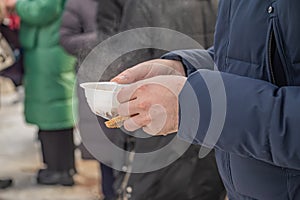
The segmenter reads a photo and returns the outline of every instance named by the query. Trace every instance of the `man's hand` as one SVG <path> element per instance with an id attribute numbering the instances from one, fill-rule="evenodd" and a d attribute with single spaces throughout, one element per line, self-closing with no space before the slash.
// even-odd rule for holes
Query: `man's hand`
<path id="1" fill-rule="evenodd" d="M 147 133 L 153 135 L 166 135 L 178 131 L 178 97 L 187 79 L 183 76 L 170 76 L 158 76 L 137 82 L 121 89 L 118 95 L 118 100 L 121 104 L 118 110 L 120 116 L 130 116 L 132 117 L 124 122 L 124 127 L 129 131 L 134 131 L 141 128 Z"/>
<path id="2" fill-rule="evenodd" d="M 116 82 L 120 84 L 128 84 L 132 83 L 157 76 L 164 75 L 172 75 L 185 76 L 185 74 L 183 66 L 181 62 L 180 61 L 170 60 L 160 59 L 156 59 L 154 60 L 146 61 L 126 70 L 111 80 L 112 82 Z"/>

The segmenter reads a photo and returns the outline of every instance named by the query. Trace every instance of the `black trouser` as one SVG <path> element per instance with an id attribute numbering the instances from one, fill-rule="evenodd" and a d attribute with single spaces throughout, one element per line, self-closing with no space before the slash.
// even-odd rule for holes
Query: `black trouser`
<path id="1" fill-rule="evenodd" d="M 115 192 L 113 188 L 114 179 L 113 170 L 111 167 L 104 165 L 106 164 L 100 163 L 101 172 L 102 180 L 102 192 L 105 197 L 105 199 L 115 199 Z"/>
<path id="2" fill-rule="evenodd" d="M 39 130 L 38 135 L 41 143 L 41 147 L 43 159 L 43 162 L 47 165 L 47 169 L 53 171 L 69 171 L 74 170 L 75 172 L 75 163 L 74 152 L 75 148 L 73 136 L 73 128 L 70 128 L 70 129 L 50 131 Z"/>

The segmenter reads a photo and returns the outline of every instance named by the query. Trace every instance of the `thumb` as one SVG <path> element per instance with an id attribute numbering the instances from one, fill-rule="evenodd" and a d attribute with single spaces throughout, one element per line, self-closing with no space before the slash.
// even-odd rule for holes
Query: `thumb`
<path id="1" fill-rule="evenodd" d="M 128 69 L 124 71 L 112 79 L 111 78 L 111 82 L 115 82 L 119 84 L 128 84 L 136 82 L 136 74 L 134 72 L 136 71 L 129 69 Z"/>
<path id="2" fill-rule="evenodd" d="M 132 79 L 131 77 L 127 75 L 126 71 L 123 72 L 112 79 L 111 78 L 111 82 L 115 82 L 119 84 L 129 84 L 133 82 L 131 79 Z"/>
<path id="3" fill-rule="evenodd" d="M 111 80 L 111 82 L 116 82 L 120 84 L 130 84 L 144 79 L 151 69 L 151 65 L 149 65 L 149 62 L 145 62 L 137 65 L 124 71 Z"/>

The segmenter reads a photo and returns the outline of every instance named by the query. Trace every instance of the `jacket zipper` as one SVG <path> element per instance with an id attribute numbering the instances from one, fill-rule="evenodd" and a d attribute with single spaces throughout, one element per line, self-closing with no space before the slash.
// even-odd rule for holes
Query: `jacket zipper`
<path id="1" fill-rule="evenodd" d="M 272 60 L 272 45 L 274 37 L 274 34 L 273 29 L 272 29 L 270 34 L 268 48 L 268 52 L 269 66 L 271 78 L 271 83 L 275 84 L 276 86 L 276 82 L 274 72 Z"/>
<path id="2" fill-rule="evenodd" d="M 119 196 L 117 199 L 118 200 L 129 200 L 131 198 L 131 194 L 130 193 L 128 194 L 126 190 L 126 188 L 128 185 L 132 172 L 133 164 L 135 153 L 135 151 L 130 151 L 129 154 L 128 159 L 129 163 L 128 164 L 128 168 L 125 175 L 124 176 L 123 180 L 120 187 Z"/>

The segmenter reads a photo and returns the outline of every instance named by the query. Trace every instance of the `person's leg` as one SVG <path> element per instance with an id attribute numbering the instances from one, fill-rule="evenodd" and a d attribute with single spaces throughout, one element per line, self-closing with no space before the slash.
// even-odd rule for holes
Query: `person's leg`
<path id="1" fill-rule="evenodd" d="M 69 172 L 74 174 L 75 170 L 76 172 L 75 161 L 75 153 L 74 155 L 75 148 L 73 132 L 73 127 L 72 129 L 68 129 L 57 132 L 57 149 L 58 151 L 56 157 L 57 155 L 57 167 L 56 165 L 57 171 L 69 171 Z"/>
<path id="2" fill-rule="evenodd" d="M 39 133 L 39 137 L 41 142 L 41 146 L 44 163 L 47 164 L 47 169 L 57 171 L 64 171 L 75 170 L 75 162 L 74 153 L 75 147 L 73 139 L 73 129 L 65 129 L 67 130 L 48 131 L 44 131 L 40 130 Z"/>
<path id="3" fill-rule="evenodd" d="M 48 166 L 47 165 L 45 158 L 46 158 L 45 151 L 45 140 L 42 141 L 41 136 L 42 138 L 41 134 L 42 136 L 43 131 L 39 130 L 38 133 L 38 141 L 39 141 L 41 146 L 42 160 L 44 164 L 44 165 Z"/>
<path id="4" fill-rule="evenodd" d="M 112 168 L 105 165 L 101 163 L 99 163 L 100 165 L 102 180 L 102 191 L 105 198 L 105 200 L 110 200 L 115 199 L 115 192 L 113 188 L 114 179 L 113 170 Z"/>
<path id="5" fill-rule="evenodd" d="M 39 130 L 39 136 L 41 143 L 42 153 L 44 162 L 47 166 L 47 168 L 39 171 L 38 175 L 37 180 L 39 184 L 46 184 L 53 185 L 57 184 L 66 185 L 74 185 L 73 176 L 75 170 L 75 166 L 74 151 L 75 147 L 73 139 L 73 129 L 67 129 L 65 130 L 49 131 L 45 131 Z"/>

